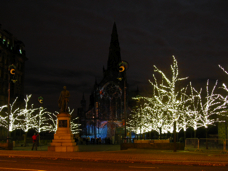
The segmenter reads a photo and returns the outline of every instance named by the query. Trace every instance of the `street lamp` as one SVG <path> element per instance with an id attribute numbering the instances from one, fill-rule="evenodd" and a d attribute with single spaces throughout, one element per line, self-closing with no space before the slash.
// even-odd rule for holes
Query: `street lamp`
<path id="1" fill-rule="evenodd" d="M 179 111 L 178 108 L 179 110 L 179 105 L 180 101 L 178 100 L 176 101 L 178 109 L 175 111 L 174 122 L 174 152 L 178 151 L 177 150 L 176 137 L 176 126 L 177 116 L 177 112 L 179 115 Z"/>
<path id="2" fill-rule="evenodd" d="M 11 110 L 10 107 L 10 94 L 11 80 L 14 84 L 17 80 L 15 78 L 16 66 L 14 64 L 10 64 L 12 65 L 9 65 L 8 70 L 9 71 L 8 74 L 8 106 L 7 104 L 8 108 L 8 120 L 7 118 L 8 125 L 7 140 L 8 146 L 9 148 L 10 138 L 11 140 L 10 134 L 10 130 L 9 130 L 10 128 L 9 127 L 10 123 L 9 118 Z"/>
<path id="3" fill-rule="evenodd" d="M 119 72 L 124 74 L 123 77 L 123 78 L 116 78 L 121 81 L 123 79 L 124 83 L 124 112 L 125 128 L 125 139 L 127 134 L 126 129 L 127 113 L 126 110 L 126 89 L 127 89 L 126 85 L 127 87 L 126 82 L 126 70 L 127 70 L 129 66 L 127 62 L 126 61 L 122 61 L 118 64 L 118 68 Z"/>

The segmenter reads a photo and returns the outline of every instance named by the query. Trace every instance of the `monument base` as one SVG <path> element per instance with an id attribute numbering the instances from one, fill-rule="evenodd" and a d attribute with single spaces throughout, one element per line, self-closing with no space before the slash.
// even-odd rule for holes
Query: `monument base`
<path id="1" fill-rule="evenodd" d="M 76 143 L 73 138 L 73 134 L 71 133 L 70 126 L 70 119 L 71 115 L 67 113 L 61 113 L 57 115 L 57 130 L 55 134 L 54 133 L 54 138 L 52 141 L 52 142 L 48 148 L 48 151 L 63 152 L 71 152 L 78 151 L 78 146 L 76 146 Z"/>

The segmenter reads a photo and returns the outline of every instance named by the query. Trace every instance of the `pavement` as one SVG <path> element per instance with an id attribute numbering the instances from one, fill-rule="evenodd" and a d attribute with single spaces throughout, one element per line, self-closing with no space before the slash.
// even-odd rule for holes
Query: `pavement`
<path id="1" fill-rule="evenodd" d="M 113 162 L 134 163 L 140 163 L 163 164 L 167 164 L 190 165 L 196 165 L 219 166 L 228 166 L 228 153 L 217 150 L 212 150 L 190 151 L 180 151 L 174 152 L 170 150 L 160 150 L 140 149 L 136 149 L 120 150 L 120 145 L 79 145 L 79 152 L 55 152 L 47 151 L 48 145 L 42 145 L 38 147 L 37 151 L 31 151 L 31 144 L 26 147 L 16 147 L 12 150 L 0 150 L 0 156 L 9 157 L 19 157 L 26 158 L 24 157 L 33 158 L 46 158 L 55 160 L 60 159 L 70 160 L 89 161 Z"/>

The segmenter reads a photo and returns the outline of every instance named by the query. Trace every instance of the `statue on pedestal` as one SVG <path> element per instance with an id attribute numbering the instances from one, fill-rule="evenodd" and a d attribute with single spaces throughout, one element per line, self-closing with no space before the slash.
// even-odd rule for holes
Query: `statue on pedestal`
<path id="1" fill-rule="evenodd" d="M 64 112 L 68 113 L 68 105 L 70 94 L 68 90 L 66 90 L 66 86 L 64 86 L 63 89 L 60 94 L 58 102 L 58 105 L 60 109 L 60 112 L 58 113 L 64 113 Z"/>

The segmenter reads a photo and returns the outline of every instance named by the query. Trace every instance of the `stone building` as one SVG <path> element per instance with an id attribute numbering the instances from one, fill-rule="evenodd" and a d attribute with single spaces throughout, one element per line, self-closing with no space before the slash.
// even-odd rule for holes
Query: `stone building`
<path id="1" fill-rule="evenodd" d="M 116 23 L 114 23 L 112 30 L 110 46 L 109 47 L 109 54 L 107 64 L 107 68 L 103 67 L 103 79 L 98 83 L 96 79 L 90 98 L 89 108 L 90 109 L 86 110 L 86 102 L 84 96 L 81 101 L 81 106 L 78 110 L 79 123 L 81 124 L 81 137 L 89 137 L 93 139 L 100 138 L 104 140 L 105 138 L 115 142 L 119 141 L 122 136 L 123 138 L 125 134 L 124 127 L 125 122 L 124 121 L 125 117 L 124 112 L 124 105 L 126 104 L 127 109 L 127 84 L 126 71 L 120 72 L 119 64 L 122 62 L 121 57 L 120 48 L 118 38 Z M 126 103 L 123 102 L 125 98 Z M 123 88 L 126 87 L 126 89 Z"/>
<path id="2" fill-rule="evenodd" d="M 10 76 L 9 71 L 9 66 L 13 64 L 15 67 L 15 76 L 14 80 L 16 80 L 15 84 L 12 82 L 12 78 L 10 78 L 11 84 L 10 91 L 11 99 L 15 99 L 15 97 L 19 97 L 19 99 L 23 99 L 24 93 L 24 72 L 25 62 L 27 59 L 25 52 L 25 47 L 24 43 L 20 40 L 19 40 L 9 32 L 7 30 L 3 30 L 0 24 L 0 88 L 0 105 L 7 104 L 8 94 L 8 87 L 9 79 L 8 77 Z"/>
<path id="3" fill-rule="evenodd" d="M 19 105 L 23 102 L 24 94 L 24 74 L 25 62 L 27 59 L 25 52 L 25 46 L 23 42 L 19 40 L 12 34 L 8 31 L 1 28 L 1 24 L 0 27 L 0 106 L 5 105 L 8 103 L 8 92 L 9 80 L 10 82 L 10 95 L 11 103 L 17 97 L 18 97 L 18 101 L 17 105 Z M 15 68 L 16 69 L 12 72 L 14 73 L 15 71 L 15 75 L 10 74 L 9 68 Z M 0 130 L 0 136 L 2 131 L 3 130 Z"/>

